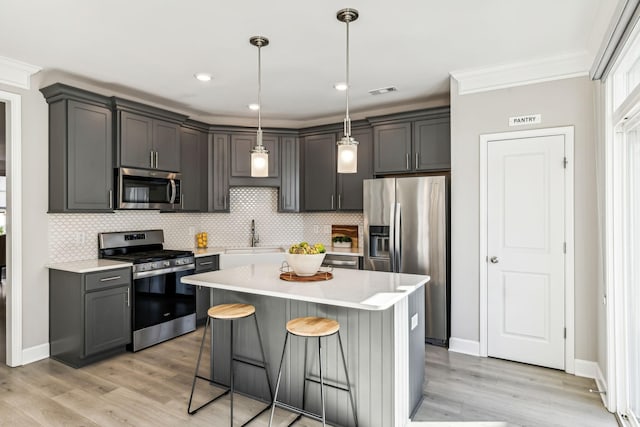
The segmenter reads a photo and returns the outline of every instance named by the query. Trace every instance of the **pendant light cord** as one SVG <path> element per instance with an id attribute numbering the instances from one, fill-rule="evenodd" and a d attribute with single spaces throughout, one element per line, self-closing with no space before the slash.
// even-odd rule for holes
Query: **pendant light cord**
<path id="1" fill-rule="evenodd" d="M 349 54 L 350 50 L 349 45 L 349 25 L 350 19 L 345 19 L 346 25 L 346 83 L 347 87 L 346 92 L 346 114 L 344 126 L 344 131 L 345 137 L 351 137 L 351 126 L 349 114 L 349 94 L 350 86 L 349 71 L 350 67 L 349 58 Z"/>
<path id="2" fill-rule="evenodd" d="M 258 107 L 259 105 L 258 112 L 258 126 L 257 145 L 262 147 L 262 141 L 261 118 L 261 107 L 262 109 L 261 100 L 261 50 L 262 44 L 259 44 L 258 47 Z"/>

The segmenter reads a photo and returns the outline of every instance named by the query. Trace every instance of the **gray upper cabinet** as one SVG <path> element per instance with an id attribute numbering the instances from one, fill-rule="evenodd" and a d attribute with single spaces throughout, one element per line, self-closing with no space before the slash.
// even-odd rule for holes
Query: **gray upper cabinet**
<path id="1" fill-rule="evenodd" d="M 118 166 L 145 169 L 155 169 L 176 172 L 180 172 L 180 153 L 180 125 L 186 121 L 186 116 L 115 97 L 111 99 L 117 113 L 116 138 L 117 136 L 116 158 Z"/>
<path id="2" fill-rule="evenodd" d="M 450 170 L 450 129 L 449 106 L 437 108 L 368 119 L 373 124 L 374 134 L 374 174 L 380 174 L 432 171 Z"/>
<path id="3" fill-rule="evenodd" d="M 281 154 L 280 159 L 280 171 L 281 179 L 278 209 L 281 212 L 300 212 L 300 143 L 298 138 L 294 136 L 286 136 L 281 138 L 280 145 L 280 150 Z"/>
<path id="4" fill-rule="evenodd" d="M 231 166 L 230 185 L 235 186 L 243 185 L 248 186 L 277 186 L 280 184 L 279 175 L 280 162 L 279 153 L 279 136 L 272 134 L 263 134 L 263 144 L 269 153 L 268 177 L 260 178 L 251 178 L 251 151 L 256 144 L 256 133 L 231 133 Z"/>
<path id="5" fill-rule="evenodd" d="M 112 124 L 112 115 L 109 98 L 104 97 L 61 84 L 56 84 L 40 89 L 49 104 L 49 212 L 112 212 L 113 205 Z"/>
<path id="6" fill-rule="evenodd" d="M 417 121 L 413 124 L 414 136 L 414 165 L 416 170 L 446 170 L 450 169 L 450 118 L 437 118 Z"/>
<path id="7" fill-rule="evenodd" d="M 374 137 L 375 151 L 374 156 L 376 173 L 397 172 L 404 172 L 410 170 L 411 145 L 411 123 L 396 123 L 374 126 Z"/>
<path id="8" fill-rule="evenodd" d="M 351 174 L 337 174 L 337 210 L 363 211 L 363 180 L 373 178 L 373 140 L 372 131 L 369 127 L 364 129 L 353 129 L 352 136 L 358 141 L 357 162 L 357 173 Z"/>
<path id="9" fill-rule="evenodd" d="M 207 200 L 208 196 L 208 136 L 206 132 L 197 129 L 184 126 L 181 130 L 180 141 L 181 179 L 181 209 L 185 211 L 206 212 L 208 208 Z"/>
<path id="10" fill-rule="evenodd" d="M 337 205 L 336 188 L 336 134 L 332 132 L 330 133 L 306 136 L 303 142 L 304 168 L 303 172 L 304 180 L 304 211 L 328 211 L 335 210 Z"/>
<path id="11" fill-rule="evenodd" d="M 229 212 L 229 194 L 230 136 L 227 134 L 213 134 L 210 143 L 208 161 L 209 159 L 208 200 L 208 212 Z"/>

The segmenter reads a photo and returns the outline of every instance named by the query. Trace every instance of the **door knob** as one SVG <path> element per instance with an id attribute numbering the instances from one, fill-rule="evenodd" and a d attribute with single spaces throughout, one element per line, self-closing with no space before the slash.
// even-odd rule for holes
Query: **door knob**
<path id="1" fill-rule="evenodd" d="M 494 264 L 497 264 L 499 261 L 498 257 L 494 256 L 493 255 L 490 259 L 490 262 Z"/>

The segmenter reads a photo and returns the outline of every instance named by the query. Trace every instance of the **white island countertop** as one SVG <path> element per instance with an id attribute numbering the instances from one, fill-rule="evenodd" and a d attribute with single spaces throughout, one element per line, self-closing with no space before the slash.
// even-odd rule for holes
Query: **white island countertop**
<path id="1" fill-rule="evenodd" d="M 332 271 L 333 279 L 324 281 L 310 282 L 291 282 L 280 279 L 280 264 L 252 264 L 233 268 L 187 276 L 181 279 L 183 283 L 239 292 L 345 307 L 367 310 L 386 310 L 430 281 L 430 276 L 409 274 L 346 269 L 336 269 Z"/>

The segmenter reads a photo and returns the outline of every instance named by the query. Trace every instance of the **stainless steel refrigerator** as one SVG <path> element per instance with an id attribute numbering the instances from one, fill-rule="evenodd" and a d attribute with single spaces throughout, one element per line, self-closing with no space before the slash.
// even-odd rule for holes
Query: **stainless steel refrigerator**
<path id="1" fill-rule="evenodd" d="M 387 178 L 365 180 L 363 188 L 364 218 L 364 269 L 371 270 L 430 275 L 431 280 L 425 287 L 425 341 L 434 344 L 447 346 L 450 327 L 450 297 L 448 249 L 449 234 L 448 229 L 448 176 L 421 176 L 419 177 Z"/>

